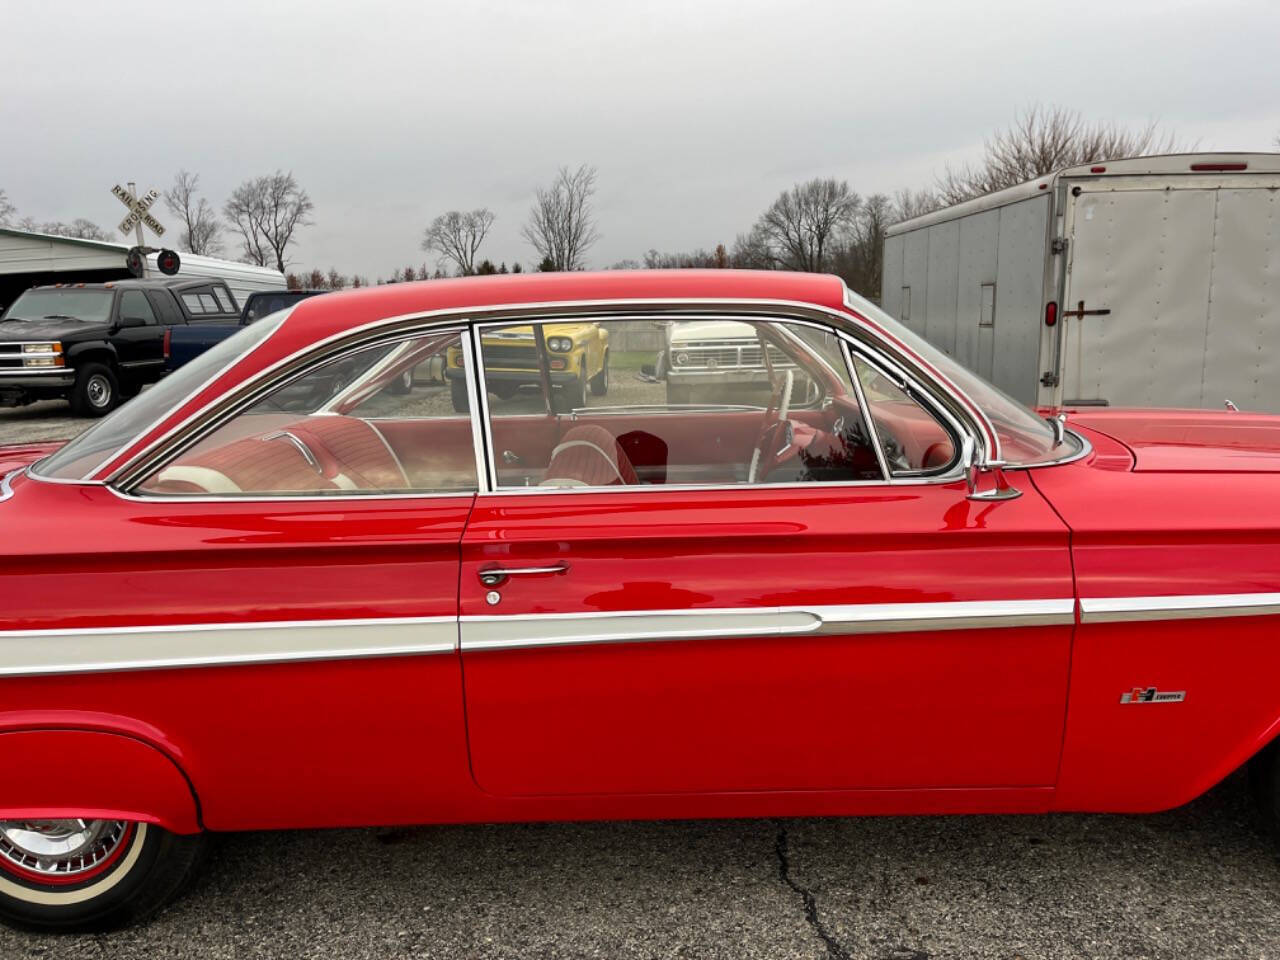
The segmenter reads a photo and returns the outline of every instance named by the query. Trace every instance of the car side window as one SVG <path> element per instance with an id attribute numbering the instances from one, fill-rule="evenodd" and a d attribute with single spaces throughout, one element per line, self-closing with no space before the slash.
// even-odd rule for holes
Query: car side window
<path id="1" fill-rule="evenodd" d="M 862 357 L 854 356 L 854 367 L 861 384 L 870 414 L 890 472 L 895 477 L 926 475 L 945 472 L 957 459 L 957 444 L 950 430 L 941 423 L 935 415 L 890 378 L 873 367 Z"/>
<path id="2" fill-rule="evenodd" d="M 158 470 L 136 489 L 140 493 L 175 497 L 228 496 L 330 496 L 464 493 L 476 490 L 475 451 L 470 417 L 454 412 L 443 372 L 445 355 L 460 344 L 458 331 L 441 331 L 376 345 L 328 360 L 283 383 Z"/>
<path id="3" fill-rule="evenodd" d="M 138 290 L 129 290 L 122 293 L 119 316 L 123 318 L 134 318 L 143 320 L 148 325 L 156 324 L 157 320 L 151 304 L 143 292 Z"/>
<path id="4" fill-rule="evenodd" d="M 785 322 L 726 319 L 629 319 L 487 326 L 481 329 L 480 348 L 494 470 L 499 487 L 703 486 L 874 481 L 884 479 L 853 384 L 834 332 Z M 450 354 L 446 369 L 457 410 L 468 404 L 460 352 Z"/>

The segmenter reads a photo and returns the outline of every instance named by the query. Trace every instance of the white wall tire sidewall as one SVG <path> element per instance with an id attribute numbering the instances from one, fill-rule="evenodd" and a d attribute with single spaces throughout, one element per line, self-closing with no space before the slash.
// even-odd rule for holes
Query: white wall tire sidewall
<path id="1" fill-rule="evenodd" d="M 23 903 L 43 907 L 70 907 L 90 901 L 108 892 L 129 876 L 146 846 L 148 825 L 144 823 L 137 823 L 130 847 L 121 860 L 111 870 L 87 886 L 69 890 L 59 890 L 55 887 L 33 888 L 12 881 L 0 870 L 0 894 Z"/>

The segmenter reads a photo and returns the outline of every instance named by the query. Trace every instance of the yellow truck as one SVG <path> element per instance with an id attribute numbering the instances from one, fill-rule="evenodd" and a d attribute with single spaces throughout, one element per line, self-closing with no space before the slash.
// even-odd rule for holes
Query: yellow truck
<path id="1" fill-rule="evenodd" d="M 609 388 L 609 333 L 596 322 L 548 323 L 543 326 L 548 370 L 552 386 L 552 407 L 560 413 L 587 406 L 587 391 L 596 396 L 605 396 Z M 484 379 L 487 391 L 503 399 L 512 399 L 522 388 L 541 386 L 541 371 L 533 327 L 526 325 L 506 327 L 484 333 L 481 342 Z M 463 357 L 460 348 L 451 347 L 448 352 L 446 376 L 450 383 L 452 403 L 456 412 L 466 412 L 469 408 Z"/>

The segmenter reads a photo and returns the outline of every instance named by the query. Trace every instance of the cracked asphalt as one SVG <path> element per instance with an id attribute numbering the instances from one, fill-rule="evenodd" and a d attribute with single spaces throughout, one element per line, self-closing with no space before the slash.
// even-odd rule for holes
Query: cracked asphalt
<path id="1" fill-rule="evenodd" d="M 0 930 L 0 957 L 11 958 L 473 958 L 775 958 L 917 960 L 928 958 L 1280 958 L 1280 868 L 1275 845 L 1256 820 L 1243 778 L 1239 774 L 1186 808 L 1147 817 L 1090 815 L 709 821 L 460 826 L 223 835 L 194 886 L 164 913 L 142 926 L 108 935 L 48 937 Z"/>
<path id="2" fill-rule="evenodd" d="M 937 958 L 1280 958 L 1280 846 L 1260 827 L 1242 776 L 1238 774 L 1190 806 L 1150 817 L 1092 815 L 708 821 L 459 826 L 222 835 L 215 839 L 208 864 L 182 898 L 142 926 L 106 935 L 50 937 L 0 930 L 0 958 L 148 958 L 378 958 L 810 958 L 814 960 L 933 960 Z M 90 422 L 71 419 L 64 403 L 0 411 L 0 443 L 73 435 Z"/>

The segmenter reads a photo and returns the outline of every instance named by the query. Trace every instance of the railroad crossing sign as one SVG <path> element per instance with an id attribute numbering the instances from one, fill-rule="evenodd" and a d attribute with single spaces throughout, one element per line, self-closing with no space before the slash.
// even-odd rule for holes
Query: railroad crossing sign
<path id="1" fill-rule="evenodd" d="M 140 199 L 135 196 L 133 192 L 118 185 L 112 187 L 112 193 L 131 211 L 119 225 L 120 231 L 127 235 L 136 229 L 138 245 L 142 246 L 142 235 L 141 228 L 143 224 L 153 231 L 157 237 L 163 237 L 165 228 L 148 212 L 150 208 L 160 196 L 156 190 L 152 189 Z"/>

